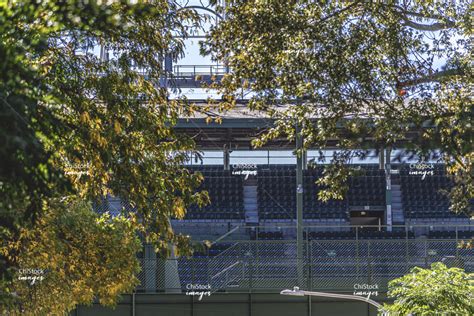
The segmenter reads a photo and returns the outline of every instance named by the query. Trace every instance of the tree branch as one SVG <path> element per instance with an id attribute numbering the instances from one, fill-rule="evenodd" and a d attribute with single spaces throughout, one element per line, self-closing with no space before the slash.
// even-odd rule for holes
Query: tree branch
<path id="1" fill-rule="evenodd" d="M 404 25 L 422 31 L 437 31 L 451 28 L 455 26 L 455 23 L 451 21 L 448 21 L 444 23 L 423 24 L 414 22 L 405 17 L 404 16 L 404 21 L 405 21 Z"/>
<path id="2" fill-rule="evenodd" d="M 460 75 L 463 75 L 464 73 L 461 68 L 457 68 L 455 69 L 451 69 L 439 71 L 429 75 L 414 79 L 401 82 L 398 83 L 397 86 L 398 89 L 424 83 L 434 82 L 438 82 L 448 77 Z"/>
<path id="3" fill-rule="evenodd" d="M 422 13 L 407 10 L 402 7 L 398 5 L 393 5 L 391 6 L 399 12 L 397 12 L 405 22 L 405 25 L 422 31 L 437 31 L 445 29 L 452 28 L 455 26 L 455 22 L 451 20 L 447 20 L 445 16 L 434 14 L 427 15 Z M 446 21 L 444 22 L 439 22 L 431 24 L 424 24 L 415 22 L 409 19 L 409 16 L 427 19 Z"/>
<path id="4" fill-rule="evenodd" d="M 330 19 L 343 13 L 360 4 L 361 2 L 361 0 L 360 0 L 352 2 L 350 5 L 349 5 L 343 8 L 328 15 L 324 17 L 317 21 L 317 23 L 320 23 Z"/>
<path id="5" fill-rule="evenodd" d="M 395 5 L 394 4 L 393 8 L 397 9 L 401 15 L 409 16 L 413 16 L 421 18 L 432 19 L 443 20 L 447 17 L 441 16 L 443 15 L 433 14 L 428 15 L 418 12 L 410 11 L 403 8 L 399 6 Z"/>
<path id="6" fill-rule="evenodd" d="M 389 4 L 384 6 L 389 7 L 396 9 L 400 15 L 409 16 L 415 16 L 419 18 L 422 18 L 436 20 L 445 20 L 446 18 L 445 16 L 438 14 L 426 14 L 419 12 L 411 11 L 404 8 L 399 5 L 394 4 Z"/>

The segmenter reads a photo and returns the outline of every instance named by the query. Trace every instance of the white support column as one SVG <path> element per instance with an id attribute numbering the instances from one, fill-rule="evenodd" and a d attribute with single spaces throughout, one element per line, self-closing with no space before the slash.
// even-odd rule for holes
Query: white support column
<path id="1" fill-rule="evenodd" d="M 223 160 L 224 170 L 230 170 L 230 151 L 227 145 L 224 146 L 223 156 Z"/>
<path id="2" fill-rule="evenodd" d="M 157 285 L 156 275 L 157 269 L 157 258 L 155 250 L 152 245 L 145 245 L 144 258 L 145 259 L 144 264 L 145 286 L 145 292 L 155 292 Z"/>
<path id="3" fill-rule="evenodd" d="M 379 169 L 381 169 L 385 170 L 385 155 L 384 148 L 381 148 L 379 152 Z"/>
<path id="4" fill-rule="evenodd" d="M 304 150 L 303 153 L 303 164 L 302 169 L 304 170 L 308 170 L 308 154 L 306 150 Z"/>
<path id="5" fill-rule="evenodd" d="M 166 293 L 181 293 L 181 286 L 180 279 L 178 271 L 178 261 L 176 255 L 176 248 L 173 244 L 171 247 L 171 256 L 164 261 L 165 285 L 165 289 Z"/>

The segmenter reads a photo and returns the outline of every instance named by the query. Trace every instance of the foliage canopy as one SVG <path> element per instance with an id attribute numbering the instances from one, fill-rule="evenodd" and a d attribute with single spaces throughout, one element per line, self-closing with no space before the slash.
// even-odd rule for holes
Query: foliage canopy
<path id="1" fill-rule="evenodd" d="M 440 153 L 456 183 L 456 187 L 450 192 L 453 212 L 470 212 L 470 199 L 474 198 L 472 117 L 473 87 L 472 46 L 469 39 L 472 35 L 472 1 L 378 1 L 238 0 L 220 9 L 226 18 L 213 29 L 208 39 L 202 46 L 202 52 L 227 65 L 232 71 L 221 81 L 210 85 L 223 93 L 226 106 L 231 108 L 242 95 L 242 91 L 250 92 L 250 108 L 266 112 L 277 121 L 276 125 L 253 144 L 260 146 L 272 139 L 283 136 L 294 139 L 296 126 L 301 126 L 305 148 L 327 148 L 328 143 L 335 140 L 341 151 L 332 161 L 340 166 L 352 158 L 367 156 L 367 148 L 405 148 L 423 157 L 438 157 Z M 328 168 L 325 176 L 318 182 L 328 189 L 321 192 L 321 199 L 342 198 L 345 187 L 340 180 L 347 178 L 350 169 Z M 291 104 L 286 111 L 279 108 L 280 104 Z"/>
<path id="2" fill-rule="evenodd" d="M 383 309 L 390 315 L 471 315 L 474 311 L 473 300 L 474 286 L 472 283 L 472 276 L 467 275 L 461 268 L 449 268 L 441 262 L 431 264 L 431 269 L 425 269 L 417 267 L 413 268 L 410 273 L 400 278 L 390 281 L 388 296 L 394 299 L 394 303 L 390 305 L 385 305 Z"/>
<path id="3" fill-rule="evenodd" d="M 199 25 L 199 17 L 191 10 L 179 10 L 174 1 L 138 1 L 135 5 L 125 1 L 56 1 L 0 1 L 0 154 L 2 161 L 0 168 L 0 239 L 1 305 L 19 313 L 32 313 L 47 314 L 70 310 L 78 303 L 87 303 L 96 295 L 105 303 L 113 303 L 120 292 L 131 289 L 136 282 L 132 273 L 136 271 L 136 241 L 134 235 L 137 231 L 159 249 L 167 249 L 171 242 L 181 251 L 187 252 L 187 238 L 173 234 L 168 218 L 182 218 L 187 204 L 207 202 L 206 194 L 194 192 L 202 178 L 182 168 L 182 164 L 194 147 L 192 140 L 173 131 L 179 113 L 188 113 L 190 109 L 184 102 L 168 100 L 168 89 L 160 80 L 166 73 L 163 66 L 164 55 L 180 58 L 183 51 L 183 41 L 173 35 L 186 36 L 189 25 Z M 123 212 L 123 217 L 113 219 L 95 216 L 90 205 L 100 203 L 106 195 L 118 196 L 127 203 L 134 212 Z M 33 289 L 17 282 L 18 270 L 24 268 L 49 270 L 46 280 L 36 288 L 51 294 L 47 301 L 44 295 L 32 296 Z M 101 57 L 94 49 L 102 46 Z M 115 262 L 110 261 L 111 257 L 121 258 Z"/>

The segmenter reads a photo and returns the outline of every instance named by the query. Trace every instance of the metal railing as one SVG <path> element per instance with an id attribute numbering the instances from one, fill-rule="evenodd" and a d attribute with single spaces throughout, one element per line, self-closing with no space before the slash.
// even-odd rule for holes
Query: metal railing
<path id="1" fill-rule="evenodd" d="M 203 76 L 219 76 L 223 75 L 228 72 L 228 68 L 224 66 L 220 65 L 173 65 L 173 75 L 177 78 L 189 78 L 194 80 L 196 77 Z"/>
<path id="2" fill-rule="evenodd" d="M 388 226 L 386 225 L 349 225 L 344 222 L 329 224 L 325 223 L 313 224 L 307 224 L 303 226 L 303 230 L 306 242 L 318 237 L 317 233 L 346 233 L 355 240 L 371 238 L 370 233 L 377 232 L 390 234 L 389 229 L 393 233 L 397 232 L 397 239 L 427 237 L 445 232 L 451 235 L 442 238 L 461 239 L 465 239 L 463 233 L 468 232 L 474 233 L 474 223 L 466 218 L 465 223 L 452 224 L 447 218 L 446 221 L 433 222 L 432 224 L 419 224 L 397 225 Z M 296 238 L 297 227 L 294 221 L 288 220 L 285 222 L 265 223 L 264 225 L 254 226 L 246 226 L 241 223 L 226 223 L 212 222 L 188 223 L 181 221 L 173 221 L 173 226 L 176 232 L 191 236 L 195 241 L 206 240 L 214 240 L 225 234 L 225 238 L 221 240 L 226 242 L 250 239 L 262 240 L 265 232 L 281 233 L 283 240 L 292 240 Z M 383 239 L 388 237 L 380 234 L 380 236 L 372 236 L 373 239 Z M 342 236 L 338 239 L 352 239 L 347 236 Z M 231 231 L 232 233 L 226 234 Z"/>

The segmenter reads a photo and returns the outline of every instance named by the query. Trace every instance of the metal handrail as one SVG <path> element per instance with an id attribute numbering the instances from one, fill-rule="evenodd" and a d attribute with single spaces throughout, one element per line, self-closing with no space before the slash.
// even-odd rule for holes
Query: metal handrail
<path id="1" fill-rule="evenodd" d="M 213 241 L 211 242 L 211 246 L 226 238 L 226 237 L 230 235 L 236 231 L 241 227 L 239 226 L 234 227 L 232 230 L 231 230 L 227 232 Z"/>
<path id="2" fill-rule="evenodd" d="M 194 75 L 192 76 L 201 75 L 222 75 L 228 72 L 228 67 L 223 66 L 219 65 L 174 65 L 173 68 L 173 74 L 175 74 L 178 78 L 181 75 L 185 76 L 186 75 Z M 208 70 L 206 71 L 200 71 L 198 70 L 203 69 Z M 189 69 L 188 71 L 184 71 L 182 70 L 186 70 Z"/>
<path id="3" fill-rule="evenodd" d="M 239 261 L 237 261 L 229 266 L 225 268 L 221 271 L 212 276 L 211 275 L 211 280 L 217 277 L 231 269 L 237 265 L 241 263 L 240 259 Z"/>
<path id="4" fill-rule="evenodd" d="M 241 243 L 239 242 L 237 242 L 231 246 L 217 255 L 212 258 L 211 257 L 211 261 L 215 260 L 226 254 L 228 253 L 226 252 L 228 252 L 235 247 Z"/>

